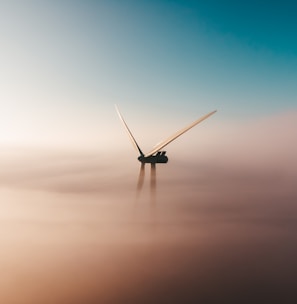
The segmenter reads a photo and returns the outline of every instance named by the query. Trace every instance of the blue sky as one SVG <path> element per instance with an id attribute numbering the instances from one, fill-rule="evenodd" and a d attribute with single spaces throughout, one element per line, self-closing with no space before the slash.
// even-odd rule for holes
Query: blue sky
<path id="1" fill-rule="evenodd" d="M 101 120 L 101 128 L 110 124 L 110 117 L 114 117 L 113 103 L 117 104 L 137 122 L 144 120 L 138 116 L 144 113 L 160 122 L 169 119 L 185 121 L 194 119 L 214 109 L 219 109 L 218 120 L 249 119 L 286 112 L 296 109 L 297 101 L 297 39 L 296 3 L 285 1 L 271 3 L 267 1 L 240 3 L 236 1 L 113 1 L 2 1 L 0 5 L 0 33 L 2 38 L 1 57 L 1 113 L 5 117 L 2 138 L 27 136 L 34 128 L 44 132 L 54 125 L 69 127 L 65 134 L 76 125 L 83 133 L 87 131 L 86 124 L 90 123 L 90 129 L 97 128 L 96 121 Z"/>
<path id="2" fill-rule="evenodd" d="M 191 293 L 198 296 L 197 303 L 204 299 L 216 302 L 240 303 L 243 298 L 262 297 L 263 303 L 284 302 L 295 294 L 296 271 L 297 133 L 297 5 L 292 1 L 251 1 L 79 0 L 0 0 L 0 158 L 1 244 L 0 264 L 2 268 L 0 303 L 44 303 L 45 297 L 49 303 L 113 303 L 130 303 L 183 302 L 185 297 L 191 301 Z M 149 152 L 154 145 L 201 116 L 216 109 L 217 113 L 166 147 L 169 163 L 165 166 L 157 166 L 157 190 L 150 185 L 150 169 L 147 165 L 143 192 L 135 198 L 140 163 L 116 114 L 114 103 L 118 105 L 144 152 Z"/>

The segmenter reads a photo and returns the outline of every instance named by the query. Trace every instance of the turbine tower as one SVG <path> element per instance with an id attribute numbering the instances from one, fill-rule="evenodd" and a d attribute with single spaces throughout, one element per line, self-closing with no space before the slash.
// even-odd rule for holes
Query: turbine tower
<path id="1" fill-rule="evenodd" d="M 117 113 L 125 128 L 130 138 L 133 145 L 140 155 L 139 155 L 138 159 L 141 163 L 140 171 L 137 186 L 137 190 L 140 191 L 143 185 L 145 172 L 145 164 L 150 162 L 151 166 L 151 194 L 155 194 L 156 180 L 156 163 L 168 163 L 168 158 L 166 155 L 166 151 L 160 151 L 162 149 L 174 140 L 192 128 L 212 115 L 217 112 L 216 110 L 209 113 L 201 117 L 193 122 L 189 125 L 174 134 L 154 147 L 151 151 L 146 154 L 145 155 L 136 141 L 132 133 L 120 112 L 117 106 L 115 105 Z"/>

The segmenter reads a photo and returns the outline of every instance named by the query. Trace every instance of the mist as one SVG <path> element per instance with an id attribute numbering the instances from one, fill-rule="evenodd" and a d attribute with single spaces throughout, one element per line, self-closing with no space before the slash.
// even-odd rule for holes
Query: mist
<path id="1" fill-rule="evenodd" d="M 285 114 L 256 121 L 227 125 L 216 126 L 220 130 L 209 132 L 209 138 L 192 141 L 185 151 L 186 137 L 168 147 L 169 164 L 156 166 L 156 172 L 146 165 L 143 177 L 143 185 L 140 190 L 138 177 L 140 168 L 132 149 L 114 151 L 87 149 L 83 151 L 3 147 L 0 159 L 1 235 L 1 248 L 0 263 L 2 275 L 0 279 L 0 303 L 240 303 L 291 303 L 295 296 L 295 284 L 297 277 L 296 253 L 297 167 L 296 113 Z"/>

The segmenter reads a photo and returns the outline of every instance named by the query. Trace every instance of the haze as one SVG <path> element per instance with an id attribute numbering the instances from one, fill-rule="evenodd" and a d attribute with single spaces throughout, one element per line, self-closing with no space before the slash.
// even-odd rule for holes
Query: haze
<path id="1" fill-rule="evenodd" d="M 297 42 L 296 5 L 291 1 L 258 2 L 210 1 L 117 1 L 14 1 L 0 1 L 0 81 L 0 243 L 0 304 L 157 303 L 295 303 L 297 272 L 296 258 L 297 102 Z M 157 165 L 155 191 L 150 192 L 150 167 L 146 166 L 144 188 L 137 194 L 137 182 L 140 166 L 134 149 L 115 112 L 114 104 L 118 105 L 144 153 L 150 151 L 156 144 L 202 116 L 214 110 L 218 112 L 167 146 L 168 165 Z"/>
<path id="2" fill-rule="evenodd" d="M 157 166 L 157 180 L 156 199 L 153 205 L 149 190 L 149 166 L 147 166 L 145 184 L 142 192 L 136 197 L 136 187 L 139 165 L 132 149 L 121 156 L 128 161 L 122 162 L 116 151 L 109 155 L 104 155 L 98 151 L 81 152 L 65 151 L 48 152 L 39 150 L 3 155 L 1 159 L 1 261 L 2 269 L 0 298 L 2 303 L 122 303 L 183 302 L 194 303 L 198 301 L 215 303 L 223 299 L 233 304 L 246 298 L 246 303 L 260 298 L 264 301 L 289 301 L 294 295 L 294 281 L 296 273 L 296 178 L 296 137 L 281 121 L 295 124 L 296 114 L 235 128 L 231 141 L 227 139 L 230 130 L 221 128 L 220 134 L 214 135 L 210 151 L 207 156 L 203 148 L 186 152 L 172 150 L 169 164 Z M 282 125 L 280 134 L 287 134 L 285 139 L 269 135 L 274 125 Z M 258 136 L 250 136 L 249 130 L 260 125 Z M 283 143 L 275 147 L 275 140 Z M 265 137 L 265 145 L 260 141 Z M 227 140 L 218 141 L 219 137 Z"/>

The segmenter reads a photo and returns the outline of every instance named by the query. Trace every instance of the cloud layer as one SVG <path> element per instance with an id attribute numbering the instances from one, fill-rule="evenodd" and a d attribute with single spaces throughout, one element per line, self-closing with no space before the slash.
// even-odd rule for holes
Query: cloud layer
<path id="1" fill-rule="evenodd" d="M 165 166 L 157 166 L 156 197 L 152 197 L 150 186 L 150 167 L 146 166 L 144 185 L 140 193 L 136 193 L 139 164 L 123 152 L 121 156 L 94 152 L 61 152 L 4 150 L 0 159 L 1 165 L 0 179 L 1 215 L 1 257 L 0 302 L 7 303 L 216 303 L 250 303 L 260 300 L 264 303 L 289 303 L 294 301 L 297 274 L 296 255 L 296 209 L 297 193 L 295 185 L 296 177 L 296 114 L 290 114 L 256 122 L 221 128 L 219 133 L 213 133 L 214 143 L 203 145 L 198 151 L 196 142 L 191 145 L 193 149 L 186 151 L 178 150 L 177 145 L 170 150 L 170 162 Z"/>

